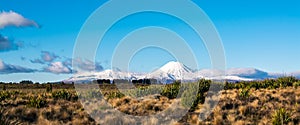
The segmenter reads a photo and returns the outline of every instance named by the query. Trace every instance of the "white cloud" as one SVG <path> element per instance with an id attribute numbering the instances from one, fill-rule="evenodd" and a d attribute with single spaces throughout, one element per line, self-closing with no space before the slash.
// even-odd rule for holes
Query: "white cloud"
<path id="1" fill-rule="evenodd" d="M 48 51 L 42 51 L 41 54 L 41 58 L 30 60 L 31 63 L 46 64 L 48 64 L 54 61 L 58 58 L 61 58 L 55 54 Z"/>
<path id="2" fill-rule="evenodd" d="M 100 64 L 99 62 L 94 62 L 86 59 L 76 58 L 74 59 L 73 60 L 74 66 L 75 66 L 77 70 L 84 71 L 102 71 L 103 69 L 103 68 Z"/>
<path id="3" fill-rule="evenodd" d="M 69 67 L 65 65 L 61 62 L 52 62 L 52 63 L 47 66 L 49 67 L 45 67 L 44 70 L 45 72 L 49 72 L 57 74 L 66 73 L 72 73 L 72 71 Z"/>
<path id="4" fill-rule="evenodd" d="M 55 54 L 47 51 L 42 51 L 41 57 L 43 60 L 43 61 L 47 62 L 51 62 L 57 58 L 58 58 L 60 57 Z"/>
<path id="5" fill-rule="evenodd" d="M 17 13 L 12 11 L 7 12 L 3 11 L 4 12 L 0 12 L 0 29 L 3 28 L 10 26 L 21 27 L 31 27 L 31 26 L 39 28 L 39 26 L 35 21 L 28 19 Z"/>
<path id="6" fill-rule="evenodd" d="M 45 67 L 40 71 L 45 72 L 46 72 L 58 74 L 65 74 L 79 72 L 84 72 L 89 71 L 87 72 L 94 71 L 102 71 L 103 69 L 103 68 L 99 62 L 95 62 L 95 63 L 89 60 L 85 59 L 77 58 L 73 59 L 71 58 L 61 57 L 51 52 L 47 51 L 42 51 L 41 53 L 41 57 L 36 59 L 30 60 L 31 63 L 43 64 L 48 65 Z M 73 65 L 72 66 L 72 61 L 75 64 Z M 75 71 L 73 66 L 75 66 Z M 64 59 L 61 59 L 62 58 Z"/>

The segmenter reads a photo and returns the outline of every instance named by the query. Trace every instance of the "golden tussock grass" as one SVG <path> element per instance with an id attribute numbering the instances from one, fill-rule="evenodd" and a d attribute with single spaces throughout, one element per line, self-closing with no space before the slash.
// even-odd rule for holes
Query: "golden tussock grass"
<path id="1" fill-rule="evenodd" d="M 116 110 L 130 116 L 150 116 L 147 120 L 138 121 L 140 123 L 148 125 L 165 124 L 160 122 L 156 117 L 150 117 L 152 115 L 158 114 L 168 109 L 172 109 L 174 104 L 180 104 L 178 99 L 172 99 L 159 95 L 154 95 L 138 98 L 134 98 L 127 96 L 119 98 L 112 98 L 107 101 L 109 102 L 101 101 L 96 99 L 86 100 L 82 103 L 76 100 L 54 99 L 51 94 L 41 90 L 37 91 L 33 89 L 31 90 L 18 90 L 21 94 L 14 95 L 1 101 L 0 106 L 5 110 L 2 114 L 6 118 L 12 121 L 16 120 L 24 124 L 35 124 L 48 125 L 71 124 L 75 125 L 86 124 L 97 124 L 96 121 L 102 121 L 98 124 L 126 124 L 131 125 L 137 123 L 137 121 L 130 117 L 126 117 L 122 118 L 121 115 L 115 112 Z M 189 112 L 179 121 L 172 121 L 172 124 L 200 124 L 213 124 L 218 125 L 227 124 L 240 125 L 257 124 L 261 125 L 272 124 L 273 115 L 277 109 L 283 108 L 291 113 L 291 119 L 288 124 L 300 124 L 300 87 L 297 88 L 291 87 L 286 88 L 268 89 L 250 89 L 250 96 L 242 99 L 239 94 L 240 89 L 222 90 L 220 97 L 214 96 L 205 99 L 207 101 L 211 101 L 220 99 L 217 106 L 213 110 L 211 114 L 203 121 L 199 121 L 198 116 L 203 109 L 212 107 L 211 105 L 206 103 L 197 105 L 195 110 Z M 33 107 L 28 105 L 30 97 L 34 97 L 35 96 L 40 96 L 44 98 L 47 104 L 39 108 Z M 87 113 L 93 114 L 98 117 L 94 119 Z M 162 119 L 168 117 L 161 113 Z M 73 94 L 75 90 L 67 90 Z M 107 106 L 102 105 L 107 103 Z"/>

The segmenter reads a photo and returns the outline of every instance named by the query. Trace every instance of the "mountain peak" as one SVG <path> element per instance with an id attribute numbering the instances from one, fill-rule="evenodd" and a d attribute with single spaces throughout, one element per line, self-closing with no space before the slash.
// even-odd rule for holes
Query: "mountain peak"
<path id="1" fill-rule="evenodd" d="M 172 73 L 177 72 L 189 72 L 189 73 L 193 71 L 190 69 L 190 68 L 186 66 L 182 63 L 175 61 L 171 61 L 162 66 L 159 70 L 165 72 L 174 72 Z"/>
<path id="2" fill-rule="evenodd" d="M 178 80 L 186 79 L 188 80 L 197 78 L 193 72 L 190 68 L 179 62 L 174 61 L 170 61 L 164 65 L 159 69 L 147 75 L 147 78 L 167 79 Z"/>

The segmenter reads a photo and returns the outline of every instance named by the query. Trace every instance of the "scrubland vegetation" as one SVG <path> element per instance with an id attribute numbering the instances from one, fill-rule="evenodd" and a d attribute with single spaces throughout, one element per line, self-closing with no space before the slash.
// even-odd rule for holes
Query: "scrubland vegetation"
<path id="1" fill-rule="evenodd" d="M 127 89 L 121 93 L 114 84 L 99 84 L 99 88 L 88 89 L 88 91 L 78 92 L 74 89 L 74 84 L 66 84 L 62 83 L 56 84 L 40 84 L 27 81 L 19 83 L 0 83 L 0 125 L 13 124 L 112 124 L 133 124 L 138 123 L 133 119 L 119 120 L 119 117 L 111 114 L 111 109 L 102 105 L 96 105 L 99 98 L 103 98 L 115 109 L 129 115 L 140 116 L 145 116 L 154 115 L 167 109 L 180 100 L 180 106 L 189 108 L 188 112 L 181 120 L 171 122 L 174 124 L 233 124 L 241 125 L 246 124 L 272 124 L 277 125 L 288 124 L 295 125 L 300 123 L 300 81 L 293 77 L 284 77 L 276 79 L 268 79 L 260 81 L 242 82 L 231 83 L 227 82 L 223 85 L 220 83 L 215 83 L 209 80 L 200 80 L 196 83 L 181 84 L 179 81 L 168 85 L 136 85 L 137 89 Z M 203 102 L 207 101 L 212 101 L 218 98 L 213 96 L 208 98 L 209 94 L 209 88 L 213 85 L 222 89 L 219 102 L 207 119 L 199 122 L 198 117 L 202 109 L 212 106 Z M 165 124 L 153 118 L 149 121 L 137 121 L 142 124 Z M 95 119 L 88 114 L 92 112 L 95 115 L 99 114 L 99 119 Z M 85 105 L 93 108 L 84 109 Z M 88 98 L 91 100 L 85 100 L 81 98 Z M 186 89 L 190 91 L 181 91 Z M 98 122 L 100 118 L 102 122 Z"/>

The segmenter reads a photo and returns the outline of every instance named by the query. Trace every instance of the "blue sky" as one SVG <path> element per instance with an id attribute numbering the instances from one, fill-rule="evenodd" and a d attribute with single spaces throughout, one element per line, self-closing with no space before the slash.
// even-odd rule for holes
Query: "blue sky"
<path id="1" fill-rule="evenodd" d="M 25 18 L 24 22 L 17 22 L 23 26 L 9 25 L 1 28 L 1 17 L 0 21 L 0 54 L 0 79 L 3 81 L 19 81 L 23 79 L 28 79 L 41 82 L 46 81 L 56 81 L 66 79 L 72 75 L 72 71 L 70 65 L 74 45 L 77 36 L 86 19 L 99 7 L 106 1 L 92 0 L 87 1 L 77 0 L 51 1 L 29 0 L 24 1 L 12 0 L 4 0 L 0 2 L 0 9 L 1 13 L 15 13 Z M 267 0 L 263 1 L 256 0 L 248 1 L 233 0 L 227 1 L 205 0 L 194 0 L 200 6 L 210 18 L 217 29 L 222 39 L 226 55 L 227 68 L 240 67 L 251 67 L 260 69 L 271 72 L 291 72 L 300 70 L 300 60 L 299 56 L 300 50 L 300 2 L 296 0 L 278 1 Z M 114 48 L 117 44 L 122 35 L 128 33 L 136 27 L 149 25 L 164 26 L 177 32 L 188 38 L 188 43 L 196 54 L 198 60 L 200 64 L 199 68 L 210 68 L 210 64 L 209 57 L 203 44 L 193 37 L 194 34 L 180 21 L 161 14 L 145 13 L 143 14 L 130 16 L 125 19 L 121 20 L 115 25 L 111 29 L 108 36 L 103 41 L 99 47 L 96 59 L 97 61 L 96 70 L 101 70 L 110 68 L 111 56 Z M 171 54 L 163 50 L 156 48 L 148 48 L 139 52 L 133 57 L 129 68 L 133 71 L 144 72 L 148 72 L 175 58 Z M 92 64 L 89 60 L 79 59 L 75 61 L 79 61 L 86 70 L 90 70 Z"/>

